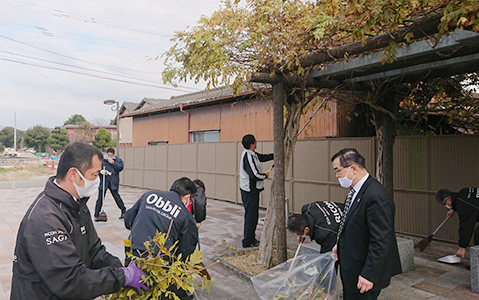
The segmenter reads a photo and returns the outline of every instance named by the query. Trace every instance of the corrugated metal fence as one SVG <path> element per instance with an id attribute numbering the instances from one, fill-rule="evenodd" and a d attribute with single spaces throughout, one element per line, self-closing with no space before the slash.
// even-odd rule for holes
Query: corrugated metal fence
<path id="1" fill-rule="evenodd" d="M 445 217 L 446 210 L 435 202 L 434 197 L 437 190 L 445 188 L 455 191 L 467 186 L 479 186 L 479 136 L 423 136 L 419 137 L 396 137 L 394 149 L 394 200 L 396 204 L 396 232 L 427 236 L 438 226 Z M 199 178 L 205 182 L 208 197 L 237 203 L 241 203 L 238 183 L 239 159 L 243 149 L 240 142 L 211 143 L 178 144 L 125 148 L 120 148 L 120 154 L 125 163 L 125 169 L 121 174 L 121 181 L 123 185 L 152 189 L 167 190 L 176 178 L 186 176 L 192 179 Z M 344 201 L 348 190 L 340 187 L 331 168 L 330 159 L 333 154 L 344 147 L 354 147 L 366 158 L 366 168 L 375 176 L 375 162 L 377 154 L 377 144 L 375 138 L 333 138 L 327 139 L 298 141 L 295 150 L 287 176 L 286 185 L 286 194 L 290 201 L 290 211 L 299 212 L 302 205 L 319 200 Z M 435 236 L 441 240 L 457 241 L 457 219 L 455 215 Z M 257 151 L 261 153 L 269 153 L 273 151 L 273 141 L 259 141 Z M 261 204 L 265 208 L 270 194 L 271 178 L 265 181 L 265 191 L 262 195 Z M 263 170 L 267 170 L 273 163 L 263 163 Z"/>

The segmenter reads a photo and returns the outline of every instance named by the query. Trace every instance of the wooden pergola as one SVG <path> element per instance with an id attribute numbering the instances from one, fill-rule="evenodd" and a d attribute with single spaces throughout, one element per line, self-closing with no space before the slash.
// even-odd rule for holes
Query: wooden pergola
<path id="1" fill-rule="evenodd" d="M 252 75 L 251 81 L 272 84 L 273 90 L 274 131 L 275 137 L 274 147 L 275 157 L 275 178 L 273 182 L 274 202 L 277 218 L 284 218 L 284 208 L 282 199 L 285 197 L 284 184 L 284 134 L 283 106 L 287 97 L 286 88 L 305 87 L 348 90 L 353 91 L 366 91 L 371 88 L 370 82 L 374 82 L 396 80 L 402 83 L 422 80 L 439 77 L 449 77 L 453 75 L 475 72 L 479 70 L 479 34 L 468 30 L 457 30 L 447 35 L 442 36 L 441 41 L 435 41 L 434 35 L 438 33 L 438 27 L 442 13 L 431 13 L 394 32 L 368 38 L 364 44 L 360 41 L 326 50 L 322 50 L 315 54 L 310 55 L 301 60 L 301 65 L 304 69 L 312 68 L 306 78 L 300 78 L 289 73 L 276 72 L 273 77 L 270 72 L 259 72 Z M 382 169 L 387 171 L 383 173 L 383 184 L 392 194 L 393 184 L 392 172 L 393 162 L 392 150 L 393 146 L 393 133 L 382 141 L 384 152 L 382 159 Z M 381 58 L 392 41 L 398 44 L 404 43 L 405 47 L 397 49 L 395 56 L 395 60 L 389 63 L 382 63 Z M 384 130 L 389 132 L 394 131 L 392 118 L 385 113 Z M 279 233 L 284 230 L 284 220 L 276 220 L 276 226 Z M 406 41 L 406 33 L 413 33 L 415 41 L 410 43 Z M 390 91 L 389 97 L 394 96 L 394 91 Z M 345 64 L 344 60 L 346 54 L 349 58 Z M 385 97 L 384 104 L 389 101 Z M 283 238 L 278 235 L 278 239 Z"/>

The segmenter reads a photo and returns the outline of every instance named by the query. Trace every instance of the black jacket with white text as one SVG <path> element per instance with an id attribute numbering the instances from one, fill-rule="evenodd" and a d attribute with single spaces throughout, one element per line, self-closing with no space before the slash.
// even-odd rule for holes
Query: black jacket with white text
<path id="1" fill-rule="evenodd" d="M 170 233 L 165 244 L 166 248 L 170 248 L 177 241 L 176 255 L 182 254 L 182 258 L 185 259 L 194 251 L 198 242 L 198 231 L 194 217 L 187 209 L 181 201 L 179 194 L 173 191 L 164 192 L 162 191 L 150 191 L 143 194 L 130 210 L 126 210 L 124 222 L 126 228 L 131 230 L 131 247 L 134 254 L 138 256 L 138 251 L 143 254 L 146 250 L 144 243 L 149 241 L 155 236 L 157 231 L 164 233 Z M 154 250 L 158 251 L 158 247 Z"/>
<path id="2" fill-rule="evenodd" d="M 107 252 L 96 232 L 92 222 L 90 213 L 86 204 L 88 198 L 84 198 L 77 201 L 67 192 L 55 184 L 52 176 L 48 181 L 43 192 L 36 199 L 26 213 L 19 227 L 14 255 L 11 300 L 26 299 L 91 299 L 101 295 L 117 292 L 124 286 L 125 278 L 120 260 Z"/>
<path id="3" fill-rule="evenodd" d="M 476 222 L 479 222 L 479 189 L 474 187 L 469 187 L 461 189 L 458 193 L 451 193 L 452 205 L 453 209 L 458 213 L 459 221 L 459 231 L 458 229 L 459 237 L 459 246 L 466 249 L 469 245 L 476 226 Z"/>
<path id="4" fill-rule="evenodd" d="M 344 204 L 336 203 L 328 201 L 317 201 L 303 206 L 301 212 L 306 218 L 308 222 L 309 232 L 309 237 L 321 246 L 321 253 L 330 252 L 336 243 L 337 238 L 337 234 L 343 213 Z"/>

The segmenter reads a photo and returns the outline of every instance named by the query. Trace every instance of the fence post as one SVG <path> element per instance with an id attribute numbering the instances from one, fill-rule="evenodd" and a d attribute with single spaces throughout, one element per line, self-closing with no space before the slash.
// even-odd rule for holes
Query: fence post
<path id="1" fill-rule="evenodd" d="M 286 197 L 285 200 L 285 218 L 286 226 L 287 228 L 287 223 L 289 215 L 290 208 L 289 205 L 289 198 Z"/>

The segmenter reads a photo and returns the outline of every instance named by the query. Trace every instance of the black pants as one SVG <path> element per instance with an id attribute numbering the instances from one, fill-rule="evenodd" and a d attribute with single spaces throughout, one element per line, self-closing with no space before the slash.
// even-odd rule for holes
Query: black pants
<path id="1" fill-rule="evenodd" d="M 123 214 L 126 210 L 126 209 L 120 195 L 119 196 L 118 190 L 112 190 L 111 187 L 108 187 L 118 207 L 121 211 Z M 98 194 L 98 198 L 96 202 L 95 211 L 94 217 L 98 217 L 103 205 L 103 197 L 106 195 L 102 195 L 102 189 L 100 189 Z M 106 194 L 107 189 L 105 189 L 105 193 L 103 194 Z"/>
<path id="2" fill-rule="evenodd" d="M 259 216 L 259 192 L 246 192 L 241 189 L 241 196 L 245 211 L 244 224 L 244 238 L 242 242 L 243 247 L 247 247 L 252 245 L 256 243 L 255 234 Z"/>
<path id="3" fill-rule="evenodd" d="M 343 299 L 346 300 L 376 300 L 380 294 L 381 290 L 375 291 L 369 291 L 362 294 L 358 292 L 360 291 L 351 292 L 347 289 L 343 289 Z"/>

